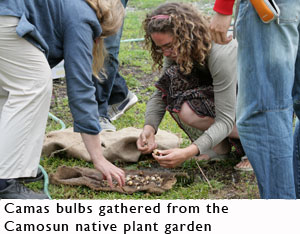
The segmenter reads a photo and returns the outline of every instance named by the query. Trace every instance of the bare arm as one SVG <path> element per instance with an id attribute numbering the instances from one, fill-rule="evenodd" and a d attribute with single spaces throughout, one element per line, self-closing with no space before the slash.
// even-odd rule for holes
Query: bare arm
<path id="1" fill-rule="evenodd" d="M 157 153 L 161 154 L 158 156 L 154 154 L 152 154 L 153 156 L 156 160 L 162 167 L 169 168 L 174 168 L 180 165 L 185 161 L 191 158 L 199 153 L 198 147 L 196 145 L 192 144 L 191 145 L 185 148 L 177 148 L 165 150 L 161 150 Z"/>
<path id="2" fill-rule="evenodd" d="M 212 19 L 211 23 L 210 24 L 210 29 L 212 37 L 215 43 L 222 44 L 227 44 L 232 40 L 232 36 L 227 36 L 227 33 L 230 26 L 231 20 L 232 19 L 231 15 L 224 15 L 217 12 L 216 13 Z"/>
<path id="3" fill-rule="evenodd" d="M 81 136 L 88 152 L 90 155 L 93 162 L 95 168 L 101 172 L 102 172 L 111 187 L 113 186 L 112 182 L 112 178 L 116 179 L 120 186 L 124 186 L 125 182 L 125 175 L 124 171 L 119 168 L 115 166 L 106 159 L 104 157 L 102 153 L 102 150 L 99 133 L 98 135 L 92 135 L 84 133 L 81 133 Z"/>

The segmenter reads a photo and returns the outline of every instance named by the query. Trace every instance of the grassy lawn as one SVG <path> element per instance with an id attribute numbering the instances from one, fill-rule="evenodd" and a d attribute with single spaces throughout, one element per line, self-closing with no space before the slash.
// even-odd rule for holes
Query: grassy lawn
<path id="1" fill-rule="evenodd" d="M 208 199 L 241 198 L 258 198 L 258 192 L 255 177 L 252 173 L 243 173 L 235 171 L 233 167 L 239 160 L 233 153 L 228 160 L 221 162 L 208 163 L 200 162 L 200 166 L 208 179 L 209 183 L 205 179 L 194 161 L 185 162 L 177 171 L 184 171 L 192 175 L 194 179 L 189 183 L 178 183 L 169 191 L 161 195 L 156 195 L 145 193 L 136 193 L 132 195 L 125 195 L 113 192 L 96 192 L 86 187 L 78 187 L 49 185 L 49 191 L 53 199 Z M 143 32 L 141 27 L 141 23 L 146 13 L 160 4 L 167 1 L 159 0 L 130 0 L 127 7 L 122 40 L 127 41 L 121 43 L 119 58 L 120 64 L 120 70 L 125 79 L 130 90 L 134 92 L 139 98 L 139 102 L 123 116 L 112 123 L 119 129 L 132 126 L 138 128 L 143 127 L 146 104 L 151 94 L 155 89 L 153 85 L 160 75 L 156 72 L 153 72 L 151 68 L 152 63 L 148 52 L 143 49 L 143 41 L 134 39 L 143 38 Z M 53 98 L 50 112 L 63 121 L 67 127 L 72 127 L 72 118 L 68 107 L 67 98 L 65 94 L 65 84 L 64 79 L 59 79 L 54 81 L 54 87 Z M 59 154 L 52 157 L 43 157 L 41 164 L 49 174 L 55 172 L 58 166 L 63 165 L 71 166 L 94 167 L 91 163 L 71 158 L 66 158 L 63 154 Z M 188 138 L 176 124 L 171 117 L 167 114 L 160 126 L 161 129 L 167 130 L 180 135 L 183 140 L 182 147 L 189 146 L 190 142 Z M 155 161 L 150 158 L 146 158 L 134 164 L 124 163 L 116 165 L 126 168 L 145 169 L 157 168 L 159 167 Z M 206 14 L 213 14 L 212 7 L 215 0 L 181 0 L 180 2 L 188 2 L 192 3 Z M 60 124 L 48 118 L 47 132 L 58 129 L 60 129 Z M 43 185 L 41 182 L 31 183 L 30 187 L 34 189 L 42 189 Z"/>

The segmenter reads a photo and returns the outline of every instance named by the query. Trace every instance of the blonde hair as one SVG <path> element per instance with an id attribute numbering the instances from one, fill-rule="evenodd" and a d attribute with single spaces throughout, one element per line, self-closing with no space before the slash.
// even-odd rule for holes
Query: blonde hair
<path id="1" fill-rule="evenodd" d="M 99 73 L 103 67 L 105 56 L 104 38 L 116 33 L 122 25 L 125 12 L 124 8 L 120 0 L 85 0 L 89 5 L 95 12 L 100 24 L 101 24 L 102 32 L 101 36 L 97 39 L 97 43 L 94 43 L 93 54 L 93 74 L 98 78 Z"/>
<path id="2" fill-rule="evenodd" d="M 211 48 L 212 41 L 208 26 L 209 22 L 208 18 L 201 14 L 193 5 L 184 3 L 172 3 L 166 3 L 161 5 L 153 11 L 145 16 L 146 18 L 143 23 L 143 27 L 145 32 L 145 47 L 150 50 L 152 58 L 154 62 L 153 69 L 157 66 L 160 70 L 163 65 L 163 54 L 158 52 L 157 51 L 157 47 L 151 38 L 151 34 L 159 32 L 164 33 L 171 33 L 173 36 L 172 48 L 177 53 L 176 62 L 179 66 L 181 71 L 185 74 L 189 74 L 191 72 L 194 62 L 197 62 L 201 65 L 205 65 L 207 57 Z M 152 16 L 163 15 L 168 17 L 154 17 Z"/>

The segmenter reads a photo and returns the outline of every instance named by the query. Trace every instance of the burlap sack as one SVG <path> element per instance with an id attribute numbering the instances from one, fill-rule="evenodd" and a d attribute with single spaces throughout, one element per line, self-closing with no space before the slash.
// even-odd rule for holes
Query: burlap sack
<path id="1" fill-rule="evenodd" d="M 108 160 L 112 162 L 117 160 L 121 161 L 130 162 L 137 162 L 141 154 L 137 149 L 136 142 L 142 130 L 137 128 L 129 127 L 130 128 L 125 128 L 115 132 L 108 132 L 102 131 L 100 134 L 101 143 L 103 148 L 103 154 Z M 54 155 L 59 152 L 64 151 L 66 152 L 67 156 L 82 159 L 86 161 L 92 161 L 86 149 L 79 133 L 73 132 L 73 128 L 69 128 L 64 130 L 54 131 L 47 134 L 44 141 L 43 150 L 43 155 L 49 156 L 50 155 Z M 181 139 L 176 135 L 163 130 L 158 130 L 158 131 L 155 137 L 158 145 L 158 149 L 166 149 L 180 147 Z"/>
<path id="2" fill-rule="evenodd" d="M 109 187 L 107 183 L 103 178 L 102 174 L 95 169 L 78 167 L 74 167 L 60 166 L 54 174 L 50 174 L 50 183 L 55 184 L 60 184 L 76 186 L 80 186 L 84 185 L 94 190 L 99 191 L 113 191 L 121 193 L 130 194 L 139 191 L 144 191 L 144 192 L 160 194 L 172 188 L 176 181 L 175 173 L 165 172 L 144 171 L 140 170 L 124 170 L 126 174 L 126 184 L 121 188 L 114 180 L 114 188 Z"/>

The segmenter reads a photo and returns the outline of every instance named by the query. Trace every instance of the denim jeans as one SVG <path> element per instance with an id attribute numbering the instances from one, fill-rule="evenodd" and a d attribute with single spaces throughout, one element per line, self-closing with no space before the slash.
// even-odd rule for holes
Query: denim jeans
<path id="1" fill-rule="evenodd" d="M 280 20 L 266 24 L 261 21 L 249 0 L 241 0 L 236 28 L 239 46 L 238 51 L 238 77 L 239 87 L 237 109 L 237 125 L 240 138 L 246 153 L 254 169 L 257 179 L 261 198 L 288 198 L 292 199 L 296 197 L 295 186 L 297 190 L 297 197 L 300 198 L 299 189 L 299 157 L 300 153 L 299 149 L 299 124 L 295 130 L 295 151 L 293 147 L 293 107 L 296 114 L 300 118 L 300 54 L 299 49 L 300 5 L 298 0 L 275 0 L 281 11 Z"/>
<path id="2" fill-rule="evenodd" d="M 116 34 L 109 37 L 104 40 L 106 50 L 108 54 L 104 64 L 104 67 L 107 75 L 107 79 L 101 84 L 96 78 L 93 79 L 96 90 L 95 94 L 98 105 L 99 116 L 108 118 L 107 113 L 108 105 L 114 104 L 123 101 L 126 97 L 128 93 L 128 90 L 125 79 L 119 74 L 119 64 L 118 57 L 121 37 L 122 35 L 123 25 Z M 126 7 L 128 0 L 121 0 L 122 4 Z"/>

